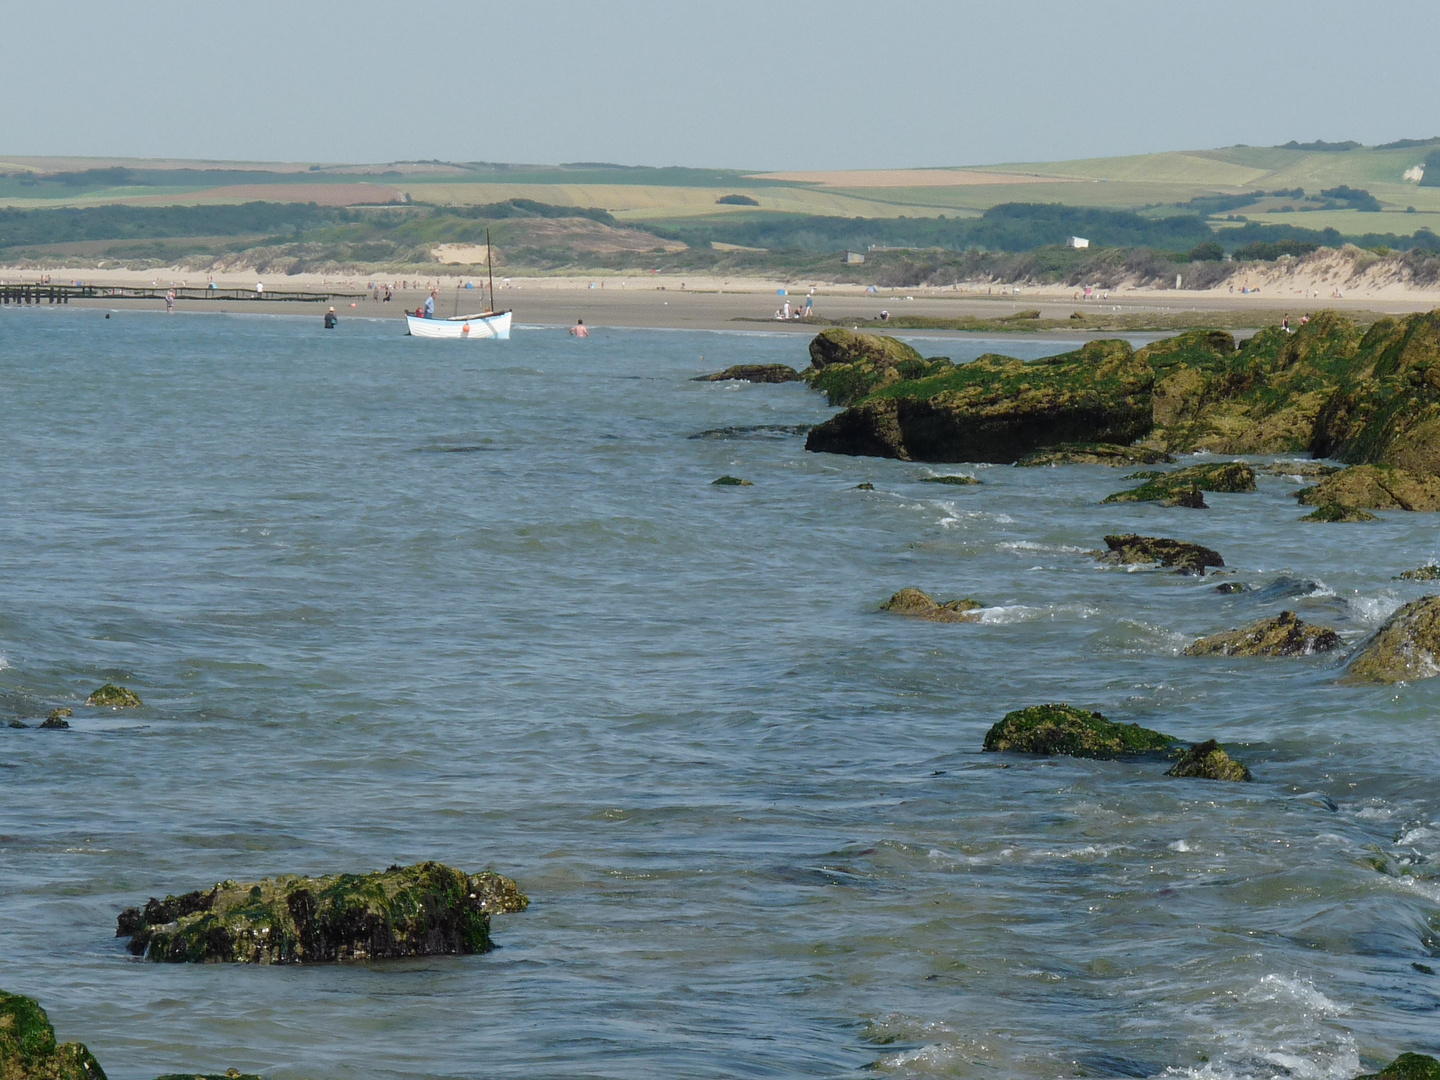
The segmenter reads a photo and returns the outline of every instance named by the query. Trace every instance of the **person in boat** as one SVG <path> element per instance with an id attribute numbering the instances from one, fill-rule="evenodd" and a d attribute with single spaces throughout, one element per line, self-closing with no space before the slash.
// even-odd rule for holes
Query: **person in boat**
<path id="1" fill-rule="evenodd" d="M 585 326 L 582 319 L 577 319 L 576 325 L 569 330 L 570 335 L 579 338 L 588 338 L 589 332 Z"/>
<path id="2" fill-rule="evenodd" d="M 334 329 L 339 321 L 334 308 L 332 305 L 324 317 L 324 327 L 327 329 Z"/>
<path id="3" fill-rule="evenodd" d="M 423 310 L 423 317 L 429 319 L 433 319 L 435 310 L 435 295 L 433 291 L 425 300 Z"/>

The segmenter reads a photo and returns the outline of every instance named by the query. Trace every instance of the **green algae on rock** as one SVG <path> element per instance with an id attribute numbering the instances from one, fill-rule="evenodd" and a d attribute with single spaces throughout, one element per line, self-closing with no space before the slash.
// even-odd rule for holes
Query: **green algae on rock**
<path id="1" fill-rule="evenodd" d="M 1342 682 L 1390 683 L 1430 678 L 1440 673 L 1440 596 L 1431 595 L 1412 602 L 1402 607 L 1369 639 L 1359 648 L 1348 664 Z"/>
<path id="2" fill-rule="evenodd" d="M 1418 568 L 1402 572 L 1397 578 L 1401 580 L 1428 581 L 1440 579 L 1440 565 L 1430 563 Z"/>
<path id="3" fill-rule="evenodd" d="M 869 491 L 874 491 L 875 489 L 874 484 L 870 482 L 863 482 L 856 485 L 855 486 L 854 490 Z"/>
<path id="4" fill-rule="evenodd" d="M 1376 521 L 1376 516 L 1365 511 L 1331 502 L 1319 504 L 1313 512 L 1302 517 L 1301 521 L 1345 523 L 1354 523 Z"/>
<path id="5" fill-rule="evenodd" d="M 748 480 L 728 475 L 722 476 L 711 482 L 711 486 L 753 486 L 753 482 Z"/>
<path id="6" fill-rule="evenodd" d="M 85 702 L 85 706 L 96 707 L 125 708 L 142 706 L 142 702 L 138 695 L 126 688 L 107 683 L 90 694 Z"/>
<path id="7" fill-rule="evenodd" d="M 45 1011 L 33 998 L 0 991 L 0 1080 L 105 1080 L 105 1074 L 89 1050 L 81 1043 L 57 1044 L 53 1028 Z"/>
<path id="8" fill-rule="evenodd" d="M 1276 476 L 1294 476 L 1304 478 L 1323 478 L 1340 472 L 1344 466 L 1328 465 L 1314 461 L 1280 461 L 1256 467 L 1258 472 Z"/>
<path id="9" fill-rule="evenodd" d="M 953 623 L 979 621 L 979 616 L 973 613 L 983 606 L 973 599 L 959 599 L 943 603 L 937 601 L 921 590 L 911 587 L 901 589 L 882 605 L 880 609 L 910 617 L 929 621 Z"/>
<path id="10" fill-rule="evenodd" d="M 825 393 L 830 404 L 844 406 L 852 404 L 883 387 L 943 371 L 954 367 L 947 358 L 925 359 L 916 350 L 892 337 L 873 334 L 862 334 L 837 328 L 824 330 L 809 344 L 810 366 L 800 375 L 810 386 Z"/>
<path id="11" fill-rule="evenodd" d="M 1222 595 L 1232 595 L 1244 593 L 1250 591 L 1250 587 L 1246 584 L 1242 582 L 1226 582 L 1215 586 L 1215 591 Z"/>
<path id="12" fill-rule="evenodd" d="M 1440 1061 L 1429 1055 L 1408 1052 L 1400 1055 L 1377 1073 L 1360 1075 L 1354 1080 L 1440 1080 Z"/>
<path id="13" fill-rule="evenodd" d="M 1173 777 L 1199 778 L 1235 782 L 1245 782 L 1253 780 L 1250 771 L 1244 764 L 1232 759 L 1214 739 L 1193 745 L 1182 753 L 1175 764 L 1165 775 Z"/>
<path id="14" fill-rule="evenodd" d="M 70 726 L 66 718 L 73 715 L 72 710 L 67 707 L 53 709 L 39 726 L 43 729 L 68 729 Z"/>
<path id="15" fill-rule="evenodd" d="M 1135 446 L 1123 446 L 1110 443 L 1072 443 L 1038 450 L 1026 455 L 1015 463 L 1019 467 L 1054 466 L 1068 464 L 1094 464 L 1112 467 L 1126 467 L 1141 464 L 1172 463 L 1175 459 L 1169 454 L 1151 447 Z"/>
<path id="16" fill-rule="evenodd" d="M 982 748 L 991 752 L 1020 752 L 1093 758 L 1113 758 L 1166 751 L 1176 741 L 1173 737 L 1132 724 L 1114 723 L 1101 714 L 1061 703 L 1036 706 L 1010 712 L 988 730 Z"/>
<path id="17" fill-rule="evenodd" d="M 1200 545 L 1166 538 L 1142 536 L 1134 533 L 1104 536 L 1108 551 L 1097 553 L 1101 561 L 1123 565 L 1157 564 L 1166 568 L 1174 568 L 1177 573 L 1203 575 L 1207 567 L 1224 567 L 1224 561 L 1218 552 Z"/>
<path id="18" fill-rule="evenodd" d="M 1201 509 L 1209 509 L 1208 504 L 1205 503 L 1201 489 L 1191 486 L 1163 500 L 1162 505 L 1166 507 L 1175 507 Z"/>
<path id="19" fill-rule="evenodd" d="M 691 381 L 742 381 L 754 383 L 771 384 L 801 381 L 801 373 L 788 365 L 778 364 L 743 364 L 736 365 L 719 372 L 696 377 Z"/>
<path id="20" fill-rule="evenodd" d="M 981 484 L 981 481 L 974 477 L 965 475 L 939 475 L 935 476 L 925 476 L 917 478 L 919 482 L 958 486 L 972 486 Z"/>
<path id="21" fill-rule="evenodd" d="M 1139 487 L 1107 496 L 1102 502 L 1109 503 L 1154 501 L 1171 501 L 1183 497 L 1191 490 L 1218 492 L 1253 492 L 1257 490 L 1254 468 L 1243 462 L 1225 462 L 1200 464 L 1148 477 Z"/>
<path id="22" fill-rule="evenodd" d="M 1297 490 L 1294 495 L 1302 505 L 1318 506 L 1330 503 L 1352 508 L 1425 512 L 1440 511 L 1440 477 L 1417 474 L 1402 468 L 1386 465 L 1361 465 L 1348 468 L 1322 479 L 1318 485 Z"/>
<path id="23" fill-rule="evenodd" d="M 1333 628 L 1304 623 L 1294 612 L 1282 611 L 1277 617 L 1262 620 L 1247 628 L 1227 631 L 1199 639 L 1184 650 L 1186 655 L 1265 656 L 1297 656 L 1312 655 L 1332 650 L 1340 644 L 1340 637 Z"/>
<path id="24" fill-rule="evenodd" d="M 513 880 L 491 873 L 469 875 L 439 863 L 427 862 L 369 874 L 313 878 L 288 876 L 251 883 L 222 882 L 208 891 L 150 900 L 144 907 L 127 909 L 119 915 L 116 937 L 130 937 L 129 952 L 159 962 L 303 963 L 368 960 L 406 956 L 480 953 L 492 948 L 489 931 L 491 914 L 525 910 L 529 902 Z"/>

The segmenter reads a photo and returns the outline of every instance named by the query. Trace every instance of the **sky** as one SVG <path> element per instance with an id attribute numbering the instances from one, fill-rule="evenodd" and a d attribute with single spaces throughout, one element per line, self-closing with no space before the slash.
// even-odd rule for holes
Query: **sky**
<path id="1" fill-rule="evenodd" d="M 1440 135 L 1440 24 L 1434 0 L 1246 0 L 986 0 L 589 0 L 417 4 L 299 0 L 192 4 L 143 0 L 0 0 L 0 67 L 7 93 L 0 117 L 0 155 L 74 155 L 366 163 L 418 159 L 550 163 L 584 161 L 761 169 L 891 168 L 1052 160 L 1316 139 L 1377 142 Z"/>

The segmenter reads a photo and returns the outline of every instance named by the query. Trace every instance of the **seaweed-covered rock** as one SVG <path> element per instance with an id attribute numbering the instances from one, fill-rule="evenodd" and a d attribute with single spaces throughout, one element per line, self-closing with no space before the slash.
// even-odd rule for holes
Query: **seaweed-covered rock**
<path id="1" fill-rule="evenodd" d="M 66 707 L 53 709 L 39 726 L 43 729 L 68 729 L 70 726 L 66 718 L 73 715 L 72 710 Z"/>
<path id="2" fill-rule="evenodd" d="M 925 359 L 910 346 L 889 336 L 858 333 L 838 328 L 822 331 L 810 344 L 811 367 L 800 375 L 812 387 L 825 393 L 831 405 L 849 405 L 883 387 L 932 374 L 954 367 L 946 358 Z"/>
<path id="3" fill-rule="evenodd" d="M 1309 514 L 1303 516 L 1300 521 L 1343 523 L 1351 523 L 1368 522 L 1378 520 L 1376 516 L 1366 511 L 1331 502 L 1321 504 Z"/>
<path id="4" fill-rule="evenodd" d="M 1175 493 L 1163 500 L 1162 505 L 1166 507 L 1176 507 L 1200 509 L 1209 509 L 1208 504 L 1204 500 L 1202 490 L 1193 486 Z"/>
<path id="5" fill-rule="evenodd" d="M 1423 581 L 1431 581 L 1440 579 L 1440 565 L 1430 563 L 1418 568 L 1402 572 L 1398 577 L 1402 580 Z"/>
<path id="6" fill-rule="evenodd" d="M 1107 719 L 1101 714 L 1061 703 L 1036 706 L 1010 712 L 987 731 L 983 746 L 984 751 L 1003 751 L 1096 758 L 1112 758 L 1166 751 L 1175 741 L 1173 737 L 1132 724 L 1120 724 Z"/>
<path id="7" fill-rule="evenodd" d="M 1389 683 L 1427 678 L 1440 674 L 1440 596 L 1428 596 L 1403 606 L 1367 641 L 1357 651 L 1347 666 L 1343 681 Z"/>
<path id="8" fill-rule="evenodd" d="M 1251 772 L 1244 764 L 1233 759 L 1212 739 L 1192 746 L 1181 754 L 1175 765 L 1166 772 L 1166 776 L 1198 778 L 1236 782 L 1243 782 L 1252 780 Z"/>
<path id="9" fill-rule="evenodd" d="M 851 408 L 810 430 L 806 450 L 938 462 L 974 461 L 1012 463 L 1039 448 L 1074 442 L 1129 444 L 1151 430 L 1149 390 L 1154 377 L 1125 341 L 1093 341 L 1075 351 L 1031 363 L 991 354 L 964 365 L 950 365 L 930 374 L 878 387 Z"/>
<path id="10" fill-rule="evenodd" d="M 1340 638 L 1334 628 L 1304 623 L 1294 612 L 1282 611 L 1277 617 L 1261 620 L 1248 628 L 1228 631 L 1199 639 L 1185 649 L 1186 655 L 1267 656 L 1292 656 L 1311 655 L 1332 650 L 1340 644 Z"/>
<path id="11" fill-rule="evenodd" d="M 44 1009 L 34 999 L 0 991 L 0 1080 L 105 1080 L 105 1073 L 86 1047 L 79 1043 L 57 1044 L 53 1028 Z"/>
<path id="12" fill-rule="evenodd" d="M 802 377 L 799 371 L 787 365 L 779 364 L 743 364 L 730 367 L 722 371 L 696 377 L 691 381 L 740 381 L 770 384 L 800 381 Z"/>
<path id="13" fill-rule="evenodd" d="M 1222 595 L 1233 595 L 1240 594 L 1250 591 L 1250 587 L 1246 584 L 1242 582 L 1225 582 L 1215 586 L 1215 591 Z"/>
<path id="14" fill-rule="evenodd" d="M 117 937 L 130 937 L 128 951 L 158 962 L 304 963 L 363 960 L 422 955 L 479 953 L 492 949 L 489 931 L 491 913 L 524 910 L 529 902 L 512 880 L 493 873 L 470 875 L 438 863 L 428 862 L 369 874 L 314 878 L 288 876 L 243 884 L 226 881 L 207 891 L 150 900 L 143 908 L 126 909 L 117 920 Z"/>
<path id="15" fill-rule="evenodd" d="M 1386 465 L 1361 465 L 1348 468 L 1322 479 L 1319 484 L 1298 490 L 1295 494 L 1301 505 L 1319 506 L 1333 504 L 1352 508 L 1428 512 L 1440 511 L 1440 477 L 1414 473 L 1402 468 Z"/>
<path id="16" fill-rule="evenodd" d="M 89 707 L 129 708 L 142 706 L 142 702 L 138 695 L 126 688 L 107 683 L 90 694 L 85 703 Z"/>
<path id="17" fill-rule="evenodd" d="M 919 482 L 956 486 L 971 486 L 978 485 L 982 482 L 973 476 L 961 475 L 939 475 L 935 476 L 918 477 Z"/>
<path id="18" fill-rule="evenodd" d="M 1323 478 L 1340 472 L 1344 466 L 1329 465 L 1316 461 L 1279 461 L 1256 467 L 1257 471 L 1276 476 L 1296 476 L 1304 478 Z"/>
<path id="19" fill-rule="evenodd" d="M 1201 464 L 1150 477 L 1139 487 L 1107 496 L 1103 501 L 1109 503 L 1153 501 L 1163 501 L 1173 505 L 1188 505 L 1174 500 L 1185 497 L 1192 490 L 1219 492 L 1256 492 L 1256 476 L 1252 467 L 1242 462 L 1225 462 Z"/>
<path id="20" fill-rule="evenodd" d="M 1400 1055 L 1377 1073 L 1359 1076 L 1355 1080 L 1440 1080 L 1440 1061 L 1429 1055 L 1408 1052 Z"/>
<path id="21" fill-rule="evenodd" d="M 1175 459 L 1171 455 L 1155 448 L 1139 446 L 1123 446 L 1106 443 L 1073 443 L 1041 449 L 1026 455 L 1016 462 L 1016 466 L 1025 467 L 1054 466 L 1068 464 L 1093 464 L 1114 467 L 1125 467 L 1143 464 L 1172 463 Z"/>
<path id="22" fill-rule="evenodd" d="M 938 622 L 979 622 L 979 617 L 975 613 L 983 605 L 972 599 L 959 599 L 943 603 L 937 601 L 921 590 L 907 587 L 894 594 L 887 602 L 881 605 L 881 609 L 914 618 Z"/>
<path id="23" fill-rule="evenodd" d="M 863 482 L 855 485 L 855 490 L 868 491 L 874 491 L 875 489 L 874 484 L 870 482 Z"/>
<path id="24" fill-rule="evenodd" d="M 1107 535 L 1104 539 L 1109 551 L 1098 553 L 1102 561 L 1123 565 L 1157 564 L 1183 574 L 1203 574 L 1207 567 L 1224 567 L 1224 561 L 1218 552 L 1200 545 L 1166 538 L 1142 536 L 1135 534 Z"/>
<path id="25" fill-rule="evenodd" d="M 722 476 L 711 482 L 711 486 L 753 486 L 753 482 L 748 480 L 728 475 Z"/>

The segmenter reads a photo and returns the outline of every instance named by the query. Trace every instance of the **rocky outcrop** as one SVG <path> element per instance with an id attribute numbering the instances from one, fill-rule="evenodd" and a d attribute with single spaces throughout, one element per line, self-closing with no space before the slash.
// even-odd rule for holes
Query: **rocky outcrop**
<path id="1" fill-rule="evenodd" d="M 1376 1073 L 1359 1076 L 1355 1080 L 1440 1080 L 1440 1061 L 1429 1055 L 1408 1052 L 1398 1056 L 1395 1060 Z"/>
<path id="2" fill-rule="evenodd" d="M 1158 501 L 1180 505 L 1193 505 L 1194 499 L 1190 503 L 1178 502 L 1196 491 L 1225 492 L 1256 492 L 1256 476 L 1253 468 L 1244 462 L 1225 462 L 1200 464 L 1169 472 L 1146 474 L 1144 483 L 1138 487 L 1106 497 L 1103 501 L 1109 503 Z"/>
<path id="3" fill-rule="evenodd" d="M 1276 476 L 1294 476 L 1304 478 L 1323 478 L 1341 471 L 1342 466 L 1327 465 L 1316 461 L 1279 461 L 1256 467 L 1258 472 Z"/>
<path id="4" fill-rule="evenodd" d="M 1113 758 L 1166 751 L 1176 741 L 1173 737 L 1132 724 L 1121 724 L 1110 721 L 1100 714 L 1061 703 L 1036 706 L 1010 712 L 987 732 L 982 746 L 985 751 L 1019 752 L 1092 758 Z"/>
<path id="5" fill-rule="evenodd" d="M 1215 655 L 1256 657 L 1312 655 L 1332 650 L 1340 644 L 1340 637 L 1333 628 L 1304 623 L 1294 612 L 1282 611 L 1277 617 L 1262 620 L 1247 628 L 1228 631 L 1199 639 L 1184 650 L 1187 656 Z"/>
<path id="6" fill-rule="evenodd" d="M 1235 782 L 1249 782 L 1252 778 L 1250 771 L 1244 764 L 1233 759 L 1212 739 L 1192 746 L 1182 753 L 1175 765 L 1165 773 L 1172 777 L 1197 778 Z"/>
<path id="7" fill-rule="evenodd" d="M 1208 567 L 1224 567 L 1224 561 L 1218 552 L 1200 545 L 1166 538 L 1142 536 L 1135 534 L 1120 534 L 1103 537 L 1109 551 L 1097 553 L 1101 561 L 1123 565 L 1157 564 L 1183 574 L 1203 574 Z"/>
<path id="8" fill-rule="evenodd" d="M 142 705 L 141 699 L 133 692 L 126 688 L 108 683 L 90 694 L 85 702 L 85 706 L 96 707 L 125 708 L 138 707 Z"/>
<path id="9" fill-rule="evenodd" d="M 966 461 L 1012 463 L 1039 448 L 1075 442 L 1131 443 L 1150 429 L 1149 390 L 1154 377 L 1125 341 L 1095 341 L 1074 352 L 1031 363 L 993 355 L 875 390 L 853 407 L 810 430 L 806 450 L 936 462 Z"/>
<path id="10" fill-rule="evenodd" d="M 57 1044 L 53 1028 L 44 1009 L 32 998 L 0 991 L 0 1080 L 105 1080 L 105 1074 L 89 1050 L 81 1043 Z"/>
<path id="11" fill-rule="evenodd" d="M 129 937 L 128 951 L 158 962 L 304 963 L 368 960 L 406 956 L 479 953 L 490 950 L 490 914 L 524 910 L 529 902 L 512 880 L 493 873 L 470 875 L 438 863 L 428 862 L 369 874 L 316 878 L 289 876 L 249 883 L 223 882 L 208 890 L 151 900 L 142 908 L 129 908 L 119 916 L 116 937 Z"/>
<path id="12" fill-rule="evenodd" d="M 916 350 L 892 337 L 854 332 L 837 328 L 823 331 L 810 343 L 811 366 L 800 376 L 812 387 L 825 393 L 831 405 L 850 405 L 882 388 L 908 380 L 920 378 L 953 368 L 948 358 L 924 359 Z"/>
<path id="13" fill-rule="evenodd" d="M 781 364 L 744 364 L 736 365 L 719 372 L 696 377 L 691 381 L 741 381 L 755 383 L 771 384 L 801 381 L 802 377 L 800 372 L 790 366 Z"/>
<path id="14" fill-rule="evenodd" d="M 972 599 L 959 599 L 942 603 L 937 601 L 921 590 L 914 588 L 904 588 L 895 594 L 885 603 L 881 605 L 881 609 L 913 618 L 937 622 L 957 623 L 962 622 L 979 622 L 979 616 L 975 613 L 983 605 Z"/>
<path id="15" fill-rule="evenodd" d="M 1440 476 L 1418 474 L 1403 468 L 1387 465 L 1362 465 L 1348 468 L 1327 477 L 1315 486 L 1300 489 L 1294 494 L 1302 505 L 1319 506 L 1331 504 L 1354 509 L 1430 512 L 1440 511 Z"/>
<path id="16" fill-rule="evenodd" d="M 753 486 L 753 482 L 748 480 L 732 476 L 727 474 L 716 479 L 711 482 L 711 486 Z"/>
<path id="17" fill-rule="evenodd" d="M 1115 467 L 1126 467 L 1145 464 L 1171 463 L 1175 460 L 1173 456 L 1155 448 L 1139 446 L 1123 446 L 1106 443 L 1074 443 L 1039 450 L 1026 455 L 1016 462 L 1016 466 L 1025 467 L 1052 466 L 1070 464 L 1091 464 Z"/>
<path id="18" fill-rule="evenodd" d="M 67 718 L 74 714 L 68 707 L 53 709 L 39 726 L 43 729 L 66 729 L 70 727 Z"/>
<path id="19" fill-rule="evenodd" d="M 1322 503 L 1313 512 L 1302 517 L 1301 521 L 1344 523 L 1352 523 L 1376 521 L 1376 516 L 1366 511 L 1333 503 Z"/>
<path id="20" fill-rule="evenodd" d="M 1440 596 L 1429 596 L 1403 606 L 1366 642 L 1359 648 L 1347 666 L 1343 682 L 1391 683 L 1427 678 L 1440 674 Z"/>
<path id="21" fill-rule="evenodd" d="M 1431 581 L 1440 579 L 1440 565 L 1432 563 L 1415 569 L 1404 571 L 1397 577 L 1402 580 L 1423 581 Z"/>

